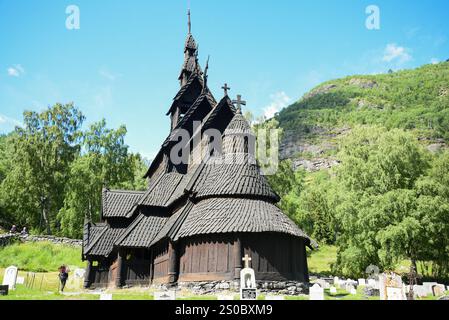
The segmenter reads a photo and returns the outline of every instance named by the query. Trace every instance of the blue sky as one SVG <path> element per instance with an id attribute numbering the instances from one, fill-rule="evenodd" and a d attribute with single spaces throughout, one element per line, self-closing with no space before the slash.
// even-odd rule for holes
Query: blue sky
<path id="1" fill-rule="evenodd" d="M 20 123 L 23 110 L 41 110 L 57 102 L 74 102 L 87 117 L 86 124 L 105 118 L 109 127 L 127 126 L 128 132 L 126 142 L 132 150 L 150 158 L 155 154 L 169 130 L 169 119 L 165 115 L 179 87 L 177 79 L 183 59 L 183 46 L 187 31 L 187 0 L 152 1 L 146 0 L 67 0 L 0 0 L 0 133 L 8 132 Z M 258 116 L 272 113 L 299 99 L 307 91 L 324 81 L 352 74 L 368 74 L 385 72 L 389 69 L 411 68 L 449 58 L 449 2 L 445 0 L 413 1 L 393 0 L 278 0 L 232 0 L 220 1 L 190 0 L 192 15 L 192 31 L 199 45 L 199 60 L 203 66 L 210 54 L 209 85 L 218 100 L 223 95 L 221 87 L 225 81 L 231 86 L 231 95 L 241 94 L 248 103 L 246 108 Z M 368 5 L 376 5 L 380 10 L 380 30 L 368 30 L 364 24 L 368 16 L 365 11 Z M 80 8 L 80 30 L 66 29 L 66 7 L 73 4 Z"/>

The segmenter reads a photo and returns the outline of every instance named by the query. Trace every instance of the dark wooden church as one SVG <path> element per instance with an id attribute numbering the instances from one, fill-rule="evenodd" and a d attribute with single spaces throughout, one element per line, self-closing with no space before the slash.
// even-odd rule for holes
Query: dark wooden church
<path id="1" fill-rule="evenodd" d="M 85 287 L 163 284 L 174 284 L 178 282 L 189 282 L 239 279 L 242 266 L 242 257 L 246 254 L 252 258 L 252 267 L 255 271 L 256 279 L 269 281 L 290 280 L 308 282 L 306 247 L 311 245 L 311 239 L 294 224 L 276 205 L 280 197 L 271 189 L 254 158 L 255 138 L 240 109 L 242 101 L 231 101 L 228 95 L 228 88 L 226 84 L 224 97 L 218 103 L 207 86 L 207 65 L 203 73 L 198 61 L 198 47 L 190 31 L 190 16 L 189 12 L 189 31 L 185 44 L 183 65 L 179 77 L 181 87 L 167 113 L 171 119 L 171 130 L 145 176 L 150 183 L 147 192 L 103 190 L 101 223 L 86 222 L 84 229 L 83 257 L 87 262 Z M 211 128 L 219 133 L 222 141 L 219 146 L 212 148 L 212 139 L 206 134 Z M 173 161 L 172 151 L 186 154 L 189 161 Z M 187 132 L 191 138 L 186 141 L 180 138 L 180 131 Z"/>

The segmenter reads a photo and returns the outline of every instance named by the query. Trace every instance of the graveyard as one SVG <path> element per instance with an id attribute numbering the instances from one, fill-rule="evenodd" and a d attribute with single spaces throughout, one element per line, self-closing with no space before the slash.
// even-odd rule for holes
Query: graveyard
<path id="1" fill-rule="evenodd" d="M 85 264 L 80 260 L 80 248 L 46 242 L 44 243 L 33 243 L 15 244 L 0 248 L 0 284 L 4 284 L 8 266 L 15 263 L 18 267 L 14 288 L 9 290 L 7 295 L 0 295 L 0 300 L 155 300 L 164 299 L 161 295 L 165 295 L 165 299 L 187 300 L 241 300 L 239 292 L 222 290 L 212 293 L 201 294 L 191 290 L 161 290 L 157 288 L 142 286 L 118 289 L 114 288 L 108 289 L 89 290 L 83 289 L 83 272 Z M 309 259 L 311 278 L 309 294 L 285 295 L 279 294 L 273 295 L 257 288 L 255 299 L 260 300 L 295 300 L 299 301 L 318 300 L 397 300 L 406 300 L 402 294 L 402 282 L 398 276 L 391 280 L 382 296 L 379 280 L 370 279 L 344 280 L 337 277 L 331 277 L 330 265 L 335 259 L 335 251 L 333 247 L 324 246 L 312 254 Z M 438 283 L 425 283 L 414 287 L 415 295 L 415 300 L 437 300 L 444 296 L 449 294 L 444 286 L 431 289 Z M 70 275 L 66 288 L 63 293 L 59 292 L 59 284 L 58 273 L 55 268 L 62 260 L 66 262 L 71 270 Z M 52 254 L 56 259 L 48 263 L 48 253 Z M 404 266 L 405 262 L 398 266 L 398 273 Z M 391 283 L 396 281 L 401 283 Z"/>

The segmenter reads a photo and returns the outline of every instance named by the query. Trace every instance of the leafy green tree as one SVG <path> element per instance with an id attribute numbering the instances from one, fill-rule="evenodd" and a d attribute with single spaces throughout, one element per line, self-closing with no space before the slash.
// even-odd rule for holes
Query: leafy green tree
<path id="1" fill-rule="evenodd" d="M 63 208 L 59 211 L 58 218 L 61 224 L 61 233 L 67 236 L 80 237 L 82 233 L 82 227 L 85 216 L 93 220 L 99 220 L 101 205 L 101 196 L 102 188 L 145 190 L 144 169 L 145 165 L 139 155 L 130 154 L 124 140 L 126 133 L 126 129 L 123 125 L 116 130 L 106 128 L 105 119 L 90 126 L 84 134 L 83 141 L 83 147 L 84 153 L 78 157 L 70 166 L 70 175 L 66 185 L 66 196 Z"/>
<path id="2" fill-rule="evenodd" d="M 12 166 L 2 184 L 2 198 L 10 212 L 14 212 L 16 223 L 35 226 L 45 226 L 46 233 L 51 234 L 51 227 L 55 217 L 64 200 L 64 186 L 68 177 L 70 164 L 79 152 L 79 140 L 81 136 L 80 128 L 85 118 L 80 111 L 71 104 L 57 104 L 40 113 L 28 111 L 24 113 L 24 127 L 16 127 L 11 143 L 13 147 L 10 160 Z"/>
<path id="3" fill-rule="evenodd" d="M 336 207 L 336 214 L 341 232 L 337 242 L 339 249 L 336 268 L 342 273 L 354 275 L 361 275 L 369 264 L 376 264 L 387 269 L 392 267 L 399 259 L 404 258 L 414 261 L 420 258 L 418 247 L 426 237 L 427 222 L 417 203 L 418 197 L 414 184 L 423 176 L 428 166 L 429 160 L 423 149 L 412 135 L 397 129 L 389 131 L 381 128 L 372 128 L 362 127 L 354 130 L 344 141 L 339 155 L 342 163 L 337 170 L 337 176 L 339 181 L 340 201 Z"/>
<path id="4" fill-rule="evenodd" d="M 320 243 L 327 244 L 332 244 L 335 242 L 336 234 L 335 211 L 333 205 L 333 201 L 332 196 L 334 191 L 330 176 L 326 171 L 321 171 L 313 174 L 309 174 L 303 188 L 303 192 L 298 196 L 299 208 L 296 220 L 298 223 L 312 238 Z"/>

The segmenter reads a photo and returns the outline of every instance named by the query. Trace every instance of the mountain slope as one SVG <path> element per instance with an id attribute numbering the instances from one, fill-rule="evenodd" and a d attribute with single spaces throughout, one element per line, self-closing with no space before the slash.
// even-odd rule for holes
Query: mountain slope
<path id="1" fill-rule="evenodd" d="M 339 162 L 333 157 L 335 153 L 336 139 L 356 125 L 378 125 L 390 128 L 401 128 L 413 131 L 420 140 L 428 146 L 429 150 L 433 151 L 446 147 L 449 140 L 449 62 L 432 65 L 426 65 L 417 69 L 377 75 L 352 76 L 323 83 L 308 93 L 300 100 L 280 112 L 276 118 L 285 132 L 285 136 L 281 145 L 281 158 L 288 158 L 293 159 L 296 167 L 302 166 L 311 171 L 330 167 Z"/>

